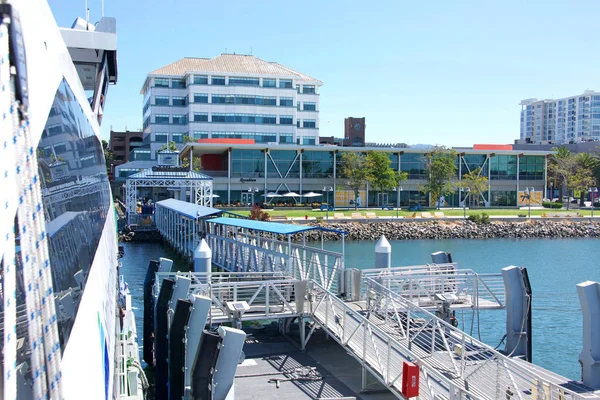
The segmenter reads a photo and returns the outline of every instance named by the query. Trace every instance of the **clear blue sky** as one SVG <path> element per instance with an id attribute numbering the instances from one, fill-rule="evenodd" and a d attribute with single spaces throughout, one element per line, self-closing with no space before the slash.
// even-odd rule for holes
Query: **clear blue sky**
<path id="1" fill-rule="evenodd" d="M 600 1 L 561 1 L 399 1 L 247 1 L 210 2 L 195 0 L 148 1 L 105 0 L 105 15 L 117 17 L 119 70 L 119 83 L 109 91 L 102 135 L 107 138 L 111 124 L 114 130 L 137 129 L 142 127 L 140 89 L 148 72 L 184 57 L 213 57 L 224 52 L 249 53 L 268 61 L 275 61 L 324 81 L 321 91 L 320 132 L 322 136 L 342 136 L 344 117 L 366 117 L 367 141 L 441 144 L 452 146 L 464 146 L 476 143 L 510 143 L 519 136 L 519 101 L 529 97 L 548 98 L 576 95 L 587 89 L 600 90 L 599 66 L 600 60 L 598 16 L 600 12 Z M 77 15 L 84 17 L 84 0 L 49 0 L 59 26 L 69 26 Z M 90 20 L 95 22 L 100 18 L 101 0 L 89 0 Z"/>

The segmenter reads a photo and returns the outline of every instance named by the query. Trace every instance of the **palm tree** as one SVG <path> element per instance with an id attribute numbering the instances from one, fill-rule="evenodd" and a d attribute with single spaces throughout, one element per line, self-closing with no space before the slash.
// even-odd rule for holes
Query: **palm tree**
<path id="1" fill-rule="evenodd" d="M 594 155 L 587 153 L 578 153 L 577 156 L 577 160 L 582 170 L 588 172 L 592 175 L 593 182 L 597 185 L 598 183 L 598 172 L 600 169 L 600 158 L 598 155 Z M 585 192 L 583 189 L 580 193 L 580 205 L 583 206 L 584 204 Z"/>

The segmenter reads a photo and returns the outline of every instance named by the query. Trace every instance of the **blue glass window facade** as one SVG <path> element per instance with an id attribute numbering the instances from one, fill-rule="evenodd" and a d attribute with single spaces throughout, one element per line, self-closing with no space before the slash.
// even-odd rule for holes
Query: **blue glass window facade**
<path id="1" fill-rule="evenodd" d="M 304 120 L 303 121 L 303 127 L 306 128 L 316 128 L 316 120 L 306 119 Z"/>
<path id="2" fill-rule="evenodd" d="M 312 102 L 304 102 L 303 105 L 303 110 L 306 111 L 316 111 L 316 103 Z"/>
<path id="3" fill-rule="evenodd" d="M 208 94 L 194 94 L 194 103 L 204 103 L 204 104 L 208 103 Z"/>
<path id="4" fill-rule="evenodd" d="M 277 106 L 277 98 L 268 96 L 237 95 L 212 95 L 211 100 L 213 104 L 241 104 L 256 105 Z"/>
<path id="5" fill-rule="evenodd" d="M 208 113 L 194 113 L 194 122 L 208 122 Z"/>
<path id="6" fill-rule="evenodd" d="M 404 153 L 400 157 L 401 172 L 408 172 L 408 179 L 428 179 L 427 165 L 428 161 L 424 154 L 408 153 Z"/>
<path id="7" fill-rule="evenodd" d="M 269 115 L 247 114 L 226 114 L 212 113 L 212 122 L 227 123 L 240 123 L 263 124 L 275 124 L 277 123 L 275 115 Z"/>
<path id="8" fill-rule="evenodd" d="M 170 116 L 165 114 L 159 114 L 155 115 L 155 123 L 158 124 L 169 124 L 170 122 Z"/>
<path id="9" fill-rule="evenodd" d="M 267 163 L 267 171 L 268 177 L 279 177 L 278 169 L 281 176 L 285 176 L 287 171 L 289 170 L 287 177 L 294 178 L 299 178 L 299 162 L 296 158 L 298 152 L 291 150 L 271 150 L 269 153 L 270 157 Z"/>
<path id="10" fill-rule="evenodd" d="M 264 78 L 263 79 L 263 87 L 274 88 L 276 87 L 276 79 Z"/>
<path id="11" fill-rule="evenodd" d="M 468 173 L 474 171 L 478 168 L 481 168 L 480 176 L 488 176 L 488 168 L 487 164 L 484 166 L 487 156 L 483 154 L 465 154 L 462 158 L 461 172 L 463 176 Z"/>
<path id="12" fill-rule="evenodd" d="M 206 131 L 194 131 L 193 134 L 193 138 L 196 139 L 204 139 L 209 138 L 209 133 Z"/>
<path id="13" fill-rule="evenodd" d="M 315 86 L 313 85 L 303 85 L 302 88 L 302 93 L 307 94 L 315 94 Z"/>
<path id="14" fill-rule="evenodd" d="M 279 136 L 279 143 L 293 143 L 293 135 L 291 134 L 286 134 L 280 133 Z"/>
<path id="15" fill-rule="evenodd" d="M 283 115 L 281 116 L 280 117 L 280 124 L 283 125 L 293 125 L 293 116 Z"/>
<path id="16" fill-rule="evenodd" d="M 283 107 L 293 107 L 293 98 L 289 97 L 281 97 L 280 100 L 280 106 Z"/>
<path id="17" fill-rule="evenodd" d="M 519 180 L 544 180 L 545 160 L 543 156 L 522 156 L 519 161 Z"/>
<path id="18" fill-rule="evenodd" d="M 259 85 L 259 78 L 247 77 L 230 77 L 229 80 L 229 85 L 232 86 L 254 86 L 258 87 Z"/>
<path id="19" fill-rule="evenodd" d="M 172 99 L 172 105 L 175 106 L 186 106 L 187 104 L 187 97 L 174 96 Z"/>
<path id="20" fill-rule="evenodd" d="M 155 105 L 164 106 L 168 106 L 170 105 L 170 101 L 169 96 L 155 96 Z"/>
<path id="21" fill-rule="evenodd" d="M 204 84 L 204 85 L 208 84 L 208 77 L 203 75 L 195 75 L 193 80 L 194 84 Z"/>
<path id="22" fill-rule="evenodd" d="M 280 79 L 279 82 L 279 88 L 293 89 L 293 84 L 292 80 L 282 79 Z"/>
<path id="23" fill-rule="evenodd" d="M 315 145 L 316 143 L 316 139 L 313 137 L 304 137 L 302 141 L 302 144 L 305 145 Z"/>
<path id="24" fill-rule="evenodd" d="M 186 88 L 186 83 L 184 79 L 172 79 L 171 82 L 171 87 L 174 88 Z"/>
<path id="25" fill-rule="evenodd" d="M 231 152 L 231 177 L 246 177 L 253 178 L 264 177 L 264 153 L 260 150 L 233 149 Z"/>
<path id="26" fill-rule="evenodd" d="M 214 76 L 212 77 L 211 78 L 211 84 L 214 85 L 221 85 L 221 86 L 225 85 L 225 77 L 223 76 Z"/>
<path id="27" fill-rule="evenodd" d="M 302 163 L 303 177 L 308 178 L 333 178 L 333 152 L 315 151 L 305 151 L 302 155 Z"/>
<path id="28" fill-rule="evenodd" d="M 517 155 L 497 155 L 490 158 L 490 180 L 516 180 L 517 174 Z"/>
<path id="29" fill-rule="evenodd" d="M 167 133 L 155 133 L 154 136 L 155 136 L 155 140 L 154 141 L 158 143 L 166 143 L 168 142 L 169 134 Z"/>
<path id="30" fill-rule="evenodd" d="M 155 78 L 154 81 L 154 87 L 164 87 L 168 88 L 169 86 L 169 79 L 161 78 Z"/>
<path id="31" fill-rule="evenodd" d="M 183 125 L 187 124 L 187 115 L 181 114 L 176 114 L 172 115 L 172 124 L 175 125 Z"/>
<path id="32" fill-rule="evenodd" d="M 212 138 L 240 139 L 253 139 L 257 143 L 261 143 L 276 142 L 277 138 L 275 133 L 246 132 L 212 132 Z"/>

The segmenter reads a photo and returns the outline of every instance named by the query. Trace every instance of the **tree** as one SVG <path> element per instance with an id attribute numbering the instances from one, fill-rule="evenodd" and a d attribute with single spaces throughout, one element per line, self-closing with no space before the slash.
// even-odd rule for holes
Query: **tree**
<path id="1" fill-rule="evenodd" d="M 201 157 L 197 156 L 193 158 L 193 166 L 192 170 L 197 171 L 201 171 Z M 190 163 L 189 158 L 190 157 L 183 159 L 181 162 L 181 167 L 185 168 L 189 168 Z"/>
<path id="2" fill-rule="evenodd" d="M 457 168 L 456 163 L 456 158 L 457 154 L 454 150 L 443 147 L 437 147 L 430 153 L 426 155 L 427 161 L 428 183 L 419 186 L 421 191 L 430 193 L 431 197 L 437 204 L 439 210 L 439 201 L 441 197 L 454 193 L 456 187 L 454 180 Z"/>
<path id="3" fill-rule="evenodd" d="M 347 185 L 350 187 L 354 194 L 354 199 L 355 209 L 357 205 L 356 201 L 359 195 L 359 192 L 364 186 L 369 174 L 366 157 L 362 154 L 353 152 L 343 152 L 340 157 L 341 158 L 340 171 L 341 176 L 347 180 Z"/>
<path id="4" fill-rule="evenodd" d="M 588 187 L 596 186 L 598 182 L 597 176 L 600 169 L 600 160 L 597 156 L 587 153 L 577 153 L 577 160 L 579 164 L 583 170 L 589 172 L 590 178 L 589 182 L 589 186 L 582 189 L 580 189 L 580 205 L 583 206 L 584 204 L 585 194 L 587 191 Z"/>
<path id="5" fill-rule="evenodd" d="M 593 171 L 593 165 L 590 165 L 589 160 L 586 156 L 582 156 L 572 153 L 564 146 L 552 149 L 557 152 L 551 156 L 551 162 L 549 166 L 549 172 L 551 176 L 561 189 L 561 199 L 563 186 L 567 189 L 568 198 L 567 203 L 567 209 L 570 209 L 570 196 L 576 190 L 585 191 L 594 184 Z"/>
<path id="6" fill-rule="evenodd" d="M 114 155 L 113 151 L 109 148 L 109 144 L 106 140 L 102 140 L 102 146 L 104 154 L 107 171 L 107 173 L 111 173 L 111 167 L 114 160 Z"/>
<path id="7" fill-rule="evenodd" d="M 467 191 L 471 194 L 473 198 L 477 199 L 477 201 L 481 198 L 482 194 L 488 190 L 488 177 L 481 175 L 482 168 L 479 167 L 474 170 L 470 172 L 463 175 L 462 180 L 457 183 L 457 187 L 461 188 Z M 464 200 L 466 202 L 466 195 Z"/>
<path id="8" fill-rule="evenodd" d="M 406 180 L 409 174 L 405 172 L 400 173 L 390 167 L 391 161 L 387 154 L 373 151 L 369 151 L 366 156 L 367 174 L 366 178 L 370 185 L 381 193 L 383 193 L 399 186 L 401 181 Z"/>
<path id="9" fill-rule="evenodd" d="M 160 150 L 158 151 L 167 150 L 174 151 L 178 151 L 176 144 L 174 141 L 171 141 L 167 143 L 169 144 L 164 144 L 162 145 Z"/>

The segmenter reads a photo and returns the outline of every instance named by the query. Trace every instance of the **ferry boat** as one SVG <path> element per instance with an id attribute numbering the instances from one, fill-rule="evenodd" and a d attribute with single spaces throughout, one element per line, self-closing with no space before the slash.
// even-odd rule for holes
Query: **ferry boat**
<path id="1" fill-rule="evenodd" d="M 2 248 L 2 343 L 3 399 L 84 399 L 143 398 L 143 376 L 137 354 L 135 323 L 125 282 L 119 280 L 119 258 L 115 215 L 100 135 L 100 127 L 110 85 L 116 84 L 118 75 L 116 23 L 114 18 L 103 18 L 94 25 L 79 17 L 70 28 L 58 28 L 49 5 L 44 0 L 0 2 L 0 119 L 2 138 L 0 161 L 2 173 L 1 211 Z"/>

